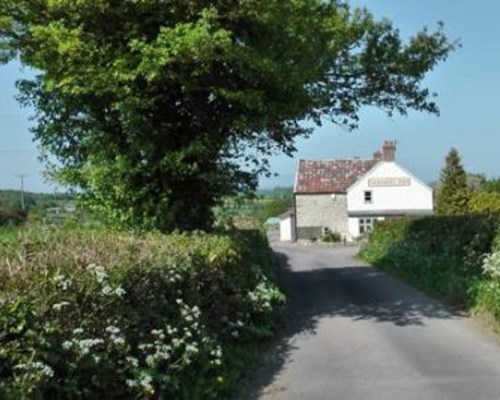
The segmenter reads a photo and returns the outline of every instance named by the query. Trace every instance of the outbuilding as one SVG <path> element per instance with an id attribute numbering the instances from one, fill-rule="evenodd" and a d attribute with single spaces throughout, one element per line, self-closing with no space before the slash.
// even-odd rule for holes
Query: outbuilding
<path id="1" fill-rule="evenodd" d="M 295 217 L 293 211 L 289 211 L 282 214 L 278 217 L 280 220 L 280 242 L 292 242 L 296 240 L 295 229 Z"/>

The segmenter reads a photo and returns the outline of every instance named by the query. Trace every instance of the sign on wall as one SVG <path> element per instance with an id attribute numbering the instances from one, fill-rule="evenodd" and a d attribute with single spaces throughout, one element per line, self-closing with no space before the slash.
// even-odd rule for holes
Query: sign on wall
<path id="1" fill-rule="evenodd" d="M 396 187 L 411 186 L 411 178 L 407 177 L 381 177 L 377 178 L 368 178 L 368 187 Z"/>

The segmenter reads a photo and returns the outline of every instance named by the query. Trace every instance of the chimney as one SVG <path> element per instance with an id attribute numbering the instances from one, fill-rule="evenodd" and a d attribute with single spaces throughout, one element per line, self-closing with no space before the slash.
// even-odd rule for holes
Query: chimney
<path id="1" fill-rule="evenodd" d="M 380 151 L 376 151 L 373 155 L 373 159 L 377 161 L 381 161 L 382 159 L 382 152 Z"/>
<path id="2" fill-rule="evenodd" d="M 382 151 L 382 160 L 388 162 L 393 162 L 395 159 L 396 146 L 396 142 L 394 141 L 387 141 L 387 139 L 384 143 Z"/>

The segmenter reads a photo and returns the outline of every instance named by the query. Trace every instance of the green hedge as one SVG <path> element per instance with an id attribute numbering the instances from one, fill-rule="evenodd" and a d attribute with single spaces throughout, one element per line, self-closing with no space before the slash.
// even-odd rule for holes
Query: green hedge
<path id="1" fill-rule="evenodd" d="M 469 212 L 476 214 L 496 214 L 500 215 L 500 193 L 494 192 L 486 192 L 478 191 L 472 193 L 469 202 Z"/>
<path id="2" fill-rule="evenodd" d="M 22 224 L 26 221 L 27 217 L 27 213 L 22 210 L 18 209 L 0 208 L 0 226 L 17 226 Z"/>
<path id="3" fill-rule="evenodd" d="M 362 247 L 360 254 L 363 259 L 408 281 L 419 288 L 442 297 L 458 305 L 469 307 L 475 303 L 478 295 L 478 283 L 486 279 L 483 270 L 483 260 L 485 255 L 491 252 L 495 236 L 499 226 L 499 218 L 488 216 L 469 216 L 437 217 L 392 220 L 378 224 Z"/>
<path id="4" fill-rule="evenodd" d="M 140 237 L 115 233 L 68 230 L 38 231 L 24 231 L 0 242 L 0 398 L 85 399 L 161 398 L 194 399 L 220 398 L 229 390 L 241 371 L 241 358 L 258 340 L 271 334 L 284 297 L 272 281 L 273 254 L 264 238 L 256 232 L 239 232 L 215 234 L 196 234 L 152 235 Z"/>
<path id="5" fill-rule="evenodd" d="M 500 330 L 500 229 L 494 243 L 492 252 L 485 257 L 483 264 L 483 266 L 486 279 L 480 280 L 477 285 L 476 292 L 477 293 L 474 307 L 475 311 L 485 314 L 491 317 L 492 320 L 497 322 L 498 327 Z"/>

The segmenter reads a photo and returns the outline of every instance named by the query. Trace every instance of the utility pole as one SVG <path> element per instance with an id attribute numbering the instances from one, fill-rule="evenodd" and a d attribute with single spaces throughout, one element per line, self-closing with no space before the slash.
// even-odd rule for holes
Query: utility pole
<path id="1" fill-rule="evenodd" d="M 21 174 L 16 176 L 20 179 L 21 197 L 21 207 L 24 212 L 26 209 L 25 205 L 24 190 L 24 179 L 26 176 L 25 174 Z"/>

